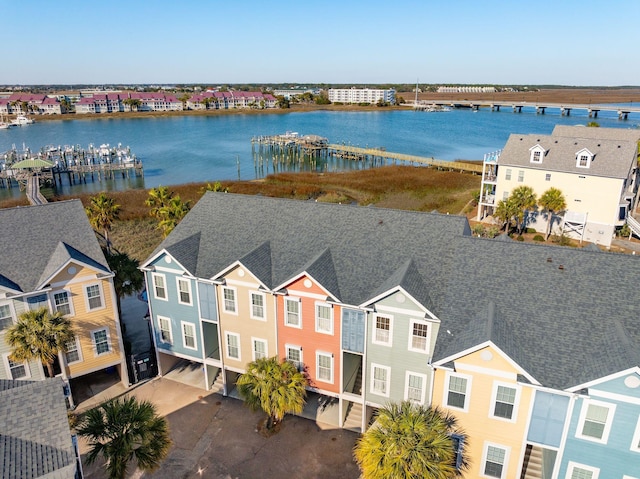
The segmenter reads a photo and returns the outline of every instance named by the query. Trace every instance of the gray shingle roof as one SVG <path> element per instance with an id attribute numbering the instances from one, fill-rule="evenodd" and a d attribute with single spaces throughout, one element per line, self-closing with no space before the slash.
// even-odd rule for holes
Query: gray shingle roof
<path id="1" fill-rule="evenodd" d="M 75 455 L 71 439 L 64 398 L 62 381 L 58 378 L 41 381 L 20 381 L 0 380 L 0 465 L 1 477 L 16 479 L 34 479 L 42 476 L 73 479 L 75 470 Z"/>
<path id="2" fill-rule="evenodd" d="M 503 166 L 526 167 L 526 168 L 614 178 L 627 178 L 631 169 L 636 167 L 637 143 L 633 141 L 618 139 L 570 137 L 556 135 L 518 134 L 511 134 L 499 158 L 499 164 Z M 581 168 L 576 166 L 576 153 L 585 148 L 594 155 L 589 168 Z M 530 158 L 530 149 L 539 144 L 546 152 L 541 163 L 531 163 Z"/>
<path id="3" fill-rule="evenodd" d="M 636 142 L 640 141 L 640 129 L 608 128 L 597 128 L 580 126 L 556 125 L 552 133 L 553 136 L 559 136 L 585 138 L 631 141 Z"/>
<path id="4" fill-rule="evenodd" d="M 0 272 L 5 279 L 4 283 L 12 283 L 24 292 L 34 291 L 48 276 L 70 259 L 81 261 L 107 272 L 109 271 L 106 260 L 79 200 L 72 200 L 36 206 L 0 209 L 0 260 Z"/>

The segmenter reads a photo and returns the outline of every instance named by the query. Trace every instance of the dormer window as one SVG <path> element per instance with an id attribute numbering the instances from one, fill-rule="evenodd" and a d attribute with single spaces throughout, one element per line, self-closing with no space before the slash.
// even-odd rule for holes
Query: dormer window
<path id="1" fill-rule="evenodd" d="M 588 149 L 582 149 L 576 153 L 576 167 L 581 168 L 589 168 L 594 156 Z"/>
<path id="2" fill-rule="evenodd" d="M 530 162 L 533 163 L 540 164 L 543 162 L 543 158 L 546 153 L 545 149 L 538 144 L 531 148 L 530 149 Z"/>

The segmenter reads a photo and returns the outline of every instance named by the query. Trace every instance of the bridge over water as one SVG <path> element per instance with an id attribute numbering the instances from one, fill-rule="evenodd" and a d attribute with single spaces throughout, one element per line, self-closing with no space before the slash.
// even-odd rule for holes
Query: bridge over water
<path id="1" fill-rule="evenodd" d="M 419 104 L 412 103 L 408 105 L 415 108 L 427 105 L 433 105 L 439 107 L 468 108 L 468 109 L 477 110 L 481 108 L 489 108 L 493 111 L 500 111 L 501 108 L 510 109 L 515 113 L 521 113 L 523 108 L 530 108 L 535 110 L 536 114 L 545 114 L 547 109 L 554 109 L 560 111 L 561 116 L 570 116 L 572 110 L 581 110 L 586 111 L 589 117 L 597 118 L 599 112 L 604 111 L 613 112 L 617 113 L 619 119 L 623 120 L 627 120 L 630 113 L 636 113 L 640 114 L 640 106 L 620 106 L 604 104 L 562 103 L 515 101 L 471 100 L 430 100 L 417 103 Z"/>

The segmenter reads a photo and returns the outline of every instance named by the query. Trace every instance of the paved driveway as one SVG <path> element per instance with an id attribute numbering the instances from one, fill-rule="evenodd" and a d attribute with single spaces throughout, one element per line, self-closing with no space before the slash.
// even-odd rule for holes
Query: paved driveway
<path id="1" fill-rule="evenodd" d="M 245 407 L 242 401 L 213 394 L 165 379 L 157 379 L 132 389 L 131 393 L 143 399 L 149 399 L 157 405 L 160 412 L 168 418 L 174 443 L 167 458 L 159 470 L 152 474 L 142 474 L 138 471 L 131 471 L 130 477 L 159 479 L 170 478 L 251 479 L 300 478 L 311 479 L 316 478 L 357 479 L 360 473 L 352 458 L 352 449 L 358 434 L 342 429 L 324 429 L 315 422 L 297 417 L 287 416 L 279 433 L 266 439 L 256 431 L 256 426 L 264 413 L 252 413 Z M 96 464 L 85 468 L 85 478 L 90 479 L 102 479 L 105 475 Z M 86 447 L 81 444 L 81 452 L 86 452 Z"/>

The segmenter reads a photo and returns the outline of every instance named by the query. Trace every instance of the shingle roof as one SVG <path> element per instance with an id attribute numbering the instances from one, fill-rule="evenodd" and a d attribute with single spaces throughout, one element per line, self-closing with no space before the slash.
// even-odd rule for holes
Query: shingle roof
<path id="1" fill-rule="evenodd" d="M 53 477 L 73 479 L 75 471 L 75 454 L 71 439 L 64 398 L 62 381 L 58 378 L 41 381 L 20 381 L 0 380 L 0 453 L 0 476 L 4 478 L 21 479 L 33 479 L 49 474 Z"/>
<path id="2" fill-rule="evenodd" d="M 575 137 L 580 138 L 603 139 L 614 140 L 633 141 L 635 142 L 640 141 L 640 129 L 608 128 L 596 128 L 580 126 L 556 125 L 552 133 L 553 136 Z"/>
<path id="3" fill-rule="evenodd" d="M 48 276 L 70 259 L 75 259 L 107 272 L 109 271 L 106 260 L 93 231 L 90 226 L 85 212 L 79 199 L 36 206 L 0 209 L 0 260 L 0 272 L 7 282 L 13 283 L 24 292 L 34 291 Z"/>
<path id="4" fill-rule="evenodd" d="M 572 137 L 556 135 L 520 134 L 511 134 L 499 158 L 499 165 L 504 166 L 523 167 L 548 171 L 554 171 L 613 178 L 627 178 L 631 169 L 635 167 L 637 162 L 637 142 L 618 138 L 608 139 L 600 137 L 589 137 L 578 136 Z M 581 168 L 576 166 L 576 154 L 586 148 L 594 155 L 589 168 Z M 530 149 L 538 144 L 546 151 L 541 163 L 531 163 L 530 158 Z M 592 130 L 590 128 L 577 129 L 578 133 L 583 131 Z"/>

